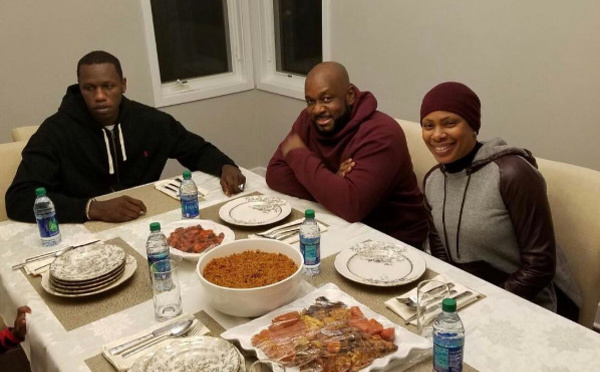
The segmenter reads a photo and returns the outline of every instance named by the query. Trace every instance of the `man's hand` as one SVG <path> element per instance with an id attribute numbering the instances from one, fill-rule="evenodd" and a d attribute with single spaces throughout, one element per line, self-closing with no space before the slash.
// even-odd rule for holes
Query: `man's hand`
<path id="1" fill-rule="evenodd" d="M 295 133 L 293 133 L 286 138 L 282 144 L 281 148 L 282 154 L 285 158 L 289 152 L 289 151 L 300 148 L 306 148 L 306 146 L 299 135 Z"/>
<path id="2" fill-rule="evenodd" d="M 31 309 L 27 306 L 22 306 L 17 309 L 17 316 L 14 323 L 14 327 L 12 333 L 20 340 L 24 340 L 26 333 L 26 313 L 31 313 Z"/>
<path id="3" fill-rule="evenodd" d="M 142 201 L 125 195 L 112 199 L 104 201 L 92 201 L 89 211 L 89 216 L 91 220 L 97 220 L 109 222 L 123 222 L 133 220 L 146 213 L 147 209 Z"/>
<path id="4" fill-rule="evenodd" d="M 246 178 L 237 167 L 227 164 L 222 167 L 221 177 L 220 181 L 223 191 L 227 196 L 231 196 L 232 194 L 236 194 L 243 191 L 246 182 Z"/>
<path id="5" fill-rule="evenodd" d="M 336 174 L 339 176 L 344 177 L 350 172 L 355 165 L 355 162 L 351 159 L 353 158 L 350 158 L 341 163 L 339 169 Z"/>

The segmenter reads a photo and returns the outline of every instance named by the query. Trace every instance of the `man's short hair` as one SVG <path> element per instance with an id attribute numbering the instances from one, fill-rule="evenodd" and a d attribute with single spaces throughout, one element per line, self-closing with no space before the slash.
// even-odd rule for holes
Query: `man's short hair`
<path id="1" fill-rule="evenodd" d="M 92 51 L 84 56 L 80 59 L 77 65 L 77 78 L 79 78 L 79 74 L 81 65 L 88 65 L 97 64 L 110 63 L 114 65 L 117 72 L 120 78 L 123 79 L 123 75 L 121 66 L 120 62 L 116 57 L 109 53 L 104 51 Z"/>

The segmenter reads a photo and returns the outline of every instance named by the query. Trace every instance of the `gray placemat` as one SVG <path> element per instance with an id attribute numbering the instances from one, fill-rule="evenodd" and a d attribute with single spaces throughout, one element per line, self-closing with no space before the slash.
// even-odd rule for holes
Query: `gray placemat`
<path id="1" fill-rule="evenodd" d="M 180 208 L 180 202 L 175 199 L 156 189 L 153 184 L 143 186 L 113 193 L 97 197 L 98 200 L 103 200 L 112 199 L 123 195 L 127 195 L 136 199 L 142 200 L 147 208 L 147 213 L 139 217 L 136 221 L 147 218 L 176 209 Z M 119 226 L 123 225 L 125 223 L 114 223 L 99 221 L 89 221 L 83 224 L 89 232 L 95 233 Z M 203 201 L 206 199 L 199 197 L 199 201 Z"/>
<path id="2" fill-rule="evenodd" d="M 106 292 L 86 297 L 68 298 L 54 296 L 46 292 L 41 286 L 41 276 L 33 276 L 23 273 L 45 303 L 67 331 L 80 327 L 146 301 L 152 298 L 152 292 L 148 270 L 147 260 L 120 238 L 114 238 L 105 242 L 121 247 L 137 260 L 137 269 L 131 278 L 121 285 Z"/>
<path id="3" fill-rule="evenodd" d="M 289 216 L 282 220 L 272 224 L 253 227 L 238 226 L 236 225 L 230 224 L 220 218 L 219 213 L 220 208 L 227 203 L 231 202 L 231 200 L 226 201 L 200 210 L 200 218 L 214 221 L 228 226 L 232 230 L 234 231 L 236 240 L 240 239 L 244 239 L 248 237 L 248 235 L 264 231 L 276 226 L 285 224 L 304 217 L 304 212 L 293 208 Z M 246 197 L 256 195 L 264 195 L 259 192 L 254 192 L 241 197 Z M 328 227 L 328 225 L 319 220 L 320 223 Z"/>

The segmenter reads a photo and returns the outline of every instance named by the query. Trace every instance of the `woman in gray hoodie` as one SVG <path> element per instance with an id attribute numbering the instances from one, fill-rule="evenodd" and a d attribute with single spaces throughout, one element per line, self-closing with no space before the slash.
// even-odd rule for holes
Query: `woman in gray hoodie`
<path id="1" fill-rule="evenodd" d="M 481 143 L 477 138 L 480 127 L 480 100 L 472 90 L 460 83 L 448 82 L 436 86 L 425 95 L 421 108 L 421 123 L 424 142 L 439 164 L 428 172 L 424 180 L 424 193 L 430 222 L 429 247 L 433 255 L 511 292 L 576 321 L 581 301 L 579 289 L 569 274 L 568 263 L 556 245 L 550 208 L 547 197 L 545 182 L 531 153 L 527 150 L 509 146 L 501 138 Z"/>

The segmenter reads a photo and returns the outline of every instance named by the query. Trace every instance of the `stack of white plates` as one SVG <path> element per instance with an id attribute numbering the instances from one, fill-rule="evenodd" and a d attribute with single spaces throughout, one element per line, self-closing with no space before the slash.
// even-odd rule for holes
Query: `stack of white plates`
<path id="1" fill-rule="evenodd" d="M 56 259 L 51 265 L 46 275 L 42 279 L 42 286 L 49 292 L 56 295 L 70 297 L 77 297 L 95 294 L 114 287 L 125 276 L 130 277 L 137 265 L 134 259 L 126 254 L 123 249 L 117 246 L 103 243 L 97 243 L 92 245 L 71 250 Z"/>

